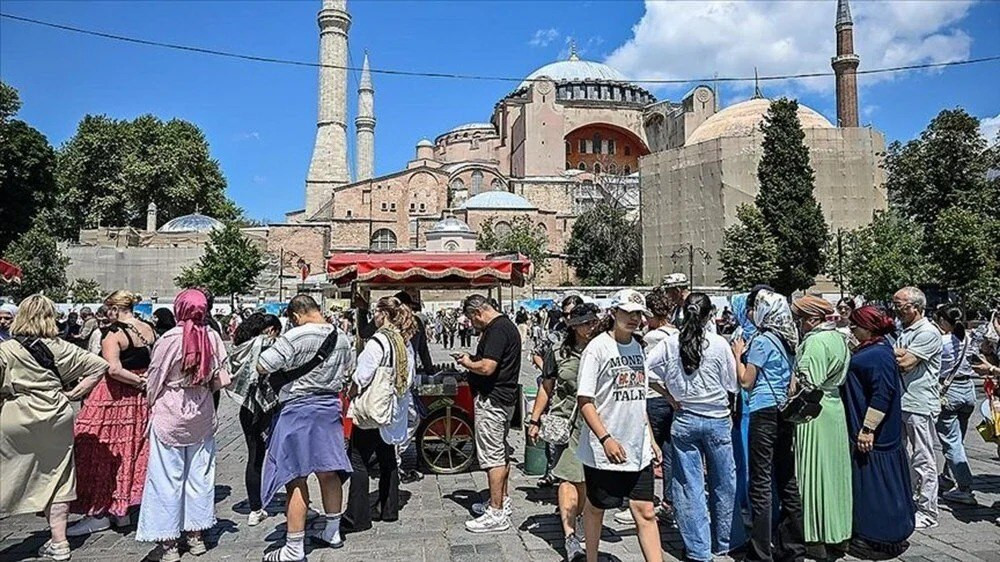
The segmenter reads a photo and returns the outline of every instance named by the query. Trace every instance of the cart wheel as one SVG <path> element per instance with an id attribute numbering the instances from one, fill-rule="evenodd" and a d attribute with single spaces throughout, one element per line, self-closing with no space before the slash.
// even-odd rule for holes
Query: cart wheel
<path id="1" fill-rule="evenodd" d="M 434 411 L 418 428 L 418 450 L 421 458 L 429 470 L 436 474 L 453 474 L 463 472 L 470 467 L 475 457 L 475 446 L 472 421 L 465 411 L 450 405 Z"/>

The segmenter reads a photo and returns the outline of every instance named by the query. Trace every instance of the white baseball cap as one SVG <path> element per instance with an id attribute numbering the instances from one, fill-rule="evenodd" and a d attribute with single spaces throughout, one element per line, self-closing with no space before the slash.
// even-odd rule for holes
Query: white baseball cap
<path id="1" fill-rule="evenodd" d="M 633 289 L 622 289 L 614 294 L 611 298 L 610 308 L 617 308 L 627 312 L 642 312 L 646 317 L 651 317 L 652 313 L 647 309 L 644 295 Z"/>
<path id="2" fill-rule="evenodd" d="M 664 277 L 661 282 L 661 286 L 664 288 L 675 288 L 686 287 L 688 284 L 688 279 L 686 275 L 682 273 L 672 273 Z"/>

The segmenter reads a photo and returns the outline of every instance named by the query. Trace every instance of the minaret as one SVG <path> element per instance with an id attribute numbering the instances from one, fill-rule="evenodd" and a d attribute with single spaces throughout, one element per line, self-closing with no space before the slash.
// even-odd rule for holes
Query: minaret
<path id="1" fill-rule="evenodd" d="M 859 65 L 860 59 L 854 52 L 853 39 L 853 24 L 848 0 L 838 0 L 837 8 L 836 31 L 837 55 L 832 58 L 832 66 L 836 76 L 837 117 L 839 127 L 859 127 L 857 84 L 856 71 Z"/>
<path id="2" fill-rule="evenodd" d="M 317 15 L 320 32 L 320 62 L 323 66 L 319 69 L 319 96 L 316 140 L 306 182 L 306 217 L 312 216 L 331 198 L 332 188 L 349 183 L 347 160 L 347 111 L 346 88 L 347 82 L 348 32 L 351 20 L 346 8 L 346 0 L 323 0 L 322 8 Z"/>
<path id="3" fill-rule="evenodd" d="M 157 229 L 157 207 L 154 202 L 150 202 L 147 208 L 147 217 L 146 230 L 149 232 L 155 232 Z"/>
<path id="4" fill-rule="evenodd" d="M 368 55 L 366 51 L 364 58 L 358 93 L 358 113 L 355 120 L 356 130 L 356 167 L 357 181 L 371 179 L 374 174 L 374 131 L 376 121 L 374 115 L 374 89 L 372 83 Z"/>

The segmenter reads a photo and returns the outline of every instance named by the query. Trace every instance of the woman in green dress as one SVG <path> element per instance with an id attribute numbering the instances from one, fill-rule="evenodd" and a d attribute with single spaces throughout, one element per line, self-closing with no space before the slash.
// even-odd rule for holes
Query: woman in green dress
<path id="1" fill-rule="evenodd" d="M 839 388 L 845 382 L 850 359 L 850 353 L 846 338 L 828 318 L 834 315 L 834 308 L 830 303 L 819 297 L 807 296 L 793 302 L 791 309 L 798 322 L 803 338 L 797 350 L 796 374 L 823 390 L 822 410 L 818 418 L 797 426 L 796 453 L 796 470 L 803 504 L 804 532 L 808 555 L 819 560 L 827 558 L 827 546 L 843 551 L 852 534 L 852 491 L 850 454 L 845 412 Z"/>

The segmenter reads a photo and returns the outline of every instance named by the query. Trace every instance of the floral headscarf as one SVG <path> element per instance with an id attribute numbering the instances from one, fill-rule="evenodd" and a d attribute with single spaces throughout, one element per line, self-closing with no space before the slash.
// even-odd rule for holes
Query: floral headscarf
<path id="1" fill-rule="evenodd" d="M 747 316 L 747 302 L 749 295 L 748 293 L 740 293 L 742 294 L 733 295 L 730 300 L 731 309 L 737 322 L 742 329 L 743 339 L 748 340 L 754 336 L 757 332 L 756 328 Z"/>
<path id="2" fill-rule="evenodd" d="M 761 331 L 765 330 L 773 332 L 785 341 L 789 348 L 794 350 L 797 346 L 799 341 L 798 331 L 793 320 L 789 305 L 784 296 L 769 290 L 763 289 L 758 292 L 754 305 L 752 322 Z"/>

